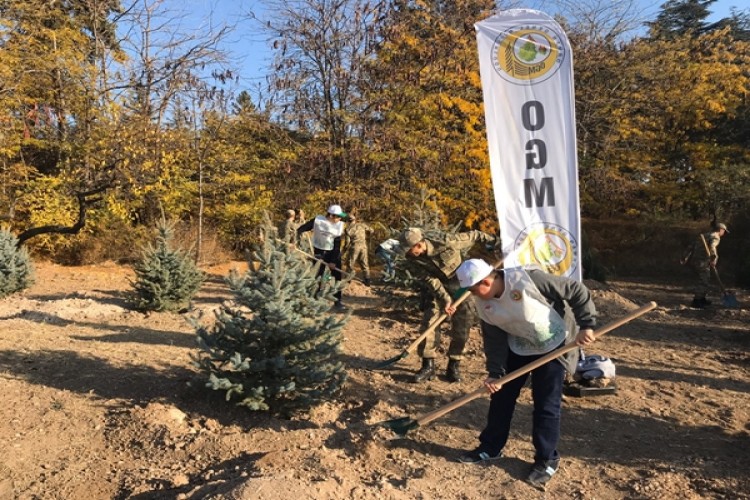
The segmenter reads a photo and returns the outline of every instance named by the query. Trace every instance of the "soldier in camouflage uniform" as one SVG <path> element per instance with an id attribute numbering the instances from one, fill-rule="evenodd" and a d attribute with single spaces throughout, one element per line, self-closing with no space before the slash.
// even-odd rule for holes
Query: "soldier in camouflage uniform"
<path id="1" fill-rule="evenodd" d="M 718 253 L 717 249 L 721 238 L 724 234 L 729 233 L 726 224 L 716 222 L 712 224 L 712 231 L 702 234 L 708 247 L 708 255 L 700 236 L 688 247 L 681 260 L 682 265 L 689 265 L 693 270 L 697 278 L 697 282 L 691 307 L 696 308 L 703 308 L 711 304 L 706 298 L 709 287 L 711 269 L 715 267 L 718 260 Z"/>
<path id="2" fill-rule="evenodd" d="M 345 244 L 348 249 L 348 259 L 347 263 L 349 272 L 356 274 L 355 264 L 359 263 L 364 273 L 364 284 L 370 287 L 370 275 L 368 257 L 368 249 L 367 236 L 373 234 L 373 230 L 367 223 L 359 222 L 354 214 L 349 214 L 349 223 L 345 231 Z"/>
<path id="3" fill-rule="evenodd" d="M 279 228 L 279 238 L 290 243 L 297 243 L 296 230 L 298 225 L 295 219 L 295 211 L 291 209 L 286 211 L 286 218 L 281 224 Z"/>
<path id="4" fill-rule="evenodd" d="M 462 253 L 468 252 L 475 244 L 480 243 L 497 247 L 497 237 L 477 230 L 454 234 L 446 234 L 439 238 L 426 238 L 419 228 L 408 228 L 399 235 L 400 248 L 408 260 L 413 260 L 423 264 L 426 276 L 425 281 L 431 297 L 423 318 L 424 330 L 452 304 L 454 294 L 461 288 L 455 273 L 463 259 Z M 456 310 L 452 317 L 450 333 L 451 339 L 448 351 L 449 360 L 446 374 L 449 381 L 459 383 L 462 379 L 460 371 L 460 362 L 463 356 L 475 314 L 470 304 L 465 304 Z M 418 352 L 422 358 L 422 366 L 415 376 L 415 382 L 433 379 L 435 372 L 434 360 L 440 341 L 440 333 L 438 328 L 419 345 Z"/>

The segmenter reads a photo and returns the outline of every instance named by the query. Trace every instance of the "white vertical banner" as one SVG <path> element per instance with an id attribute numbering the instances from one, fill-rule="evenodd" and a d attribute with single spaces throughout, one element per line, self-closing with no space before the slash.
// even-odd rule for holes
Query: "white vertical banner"
<path id="1" fill-rule="evenodd" d="M 497 14 L 476 24 L 493 190 L 497 208 L 506 267 L 537 264 L 549 272 L 582 280 L 580 252 L 580 219 L 576 143 L 572 58 L 571 48 L 563 29 L 549 16 L 539 11 L 524 9 L 511 9 Z"/>

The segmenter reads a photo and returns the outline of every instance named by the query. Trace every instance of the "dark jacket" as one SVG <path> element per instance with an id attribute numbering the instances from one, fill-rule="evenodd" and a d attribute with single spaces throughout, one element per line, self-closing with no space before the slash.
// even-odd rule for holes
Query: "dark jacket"
<path id="1" fill-rule="evenodd" d="M 333 263 L 340 267 L 341 265 L 341 237 L 336 237 L 333 241 L 333 249 L 328 251 L 316 248 L 314 248 L 314 252 L 318 258 L 320 258 L 328 263 Z M 315 217 L 301 225 L 296 230 L 297 238 L 301 240 L 302 234 L 313 230 L 315 221 Z"/>

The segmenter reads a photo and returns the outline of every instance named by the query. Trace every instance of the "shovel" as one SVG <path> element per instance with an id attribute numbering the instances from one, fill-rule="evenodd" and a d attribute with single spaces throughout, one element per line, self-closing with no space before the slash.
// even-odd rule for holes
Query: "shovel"
<path id="1" fill-rule="evenodd" d="M 400 437 L 404 437 L 407 432 L 427 424 L 487 393 L 486 386 L 481 387 L 431 412 L 421 415 L 415 419 L 404 417 L 382 422 L 378 424 L 392 430 Z M 501 385 L 526 374 L 538 367 L 580 347 L 573 341 L 528 364 L 502 377 L 498 381 Z M 633 320 L 652 310 L 658 305 L 652 301 L 619 319 L 594 332 L 596 338 Z"/>
<path id="2" fill-rule="evenodd" d="M 429 325 L 427 329 L 418 337 L 399 355 L 381 362 L 374 366 L 372 369 L 377 370 L 384 369 L 392 365 L 405 358 L 410 354 L 417 350 L 419 344 L 439 326 L 448 316 L 446 313 L 443 313 Z M 471 291 L 467 290 L 451 304 L 455 307 L 457 307 L 462 303 L 471 295 Z M 495 263 L 494 268 L 497 269 L 502 265 L 503 261 L 502 259 Z"/>
<path id="3" fill-rule="evenodd" d="M 377 370 L 384 369 L 392 365 L 405 358 L 410 354 L 417 350 L 419 344 L 439 326 L 448 316 L 446 313 L 443 313 L 431 323 L 425 331 L 418 337 L 400 354 L 394 357 L 381 362 L 374 366 L 372 369 Z M 456 308 L 471 295 L 471 292 L 467 290 L 456 300 L 452 303 Z"/>
<path id="4" fill-rule="evenodd" d="M 719 276 L 718 271 L 715 266 L 711 266 L 720 288 L 722 293 L 722 305 L 726 307 L 733 308 L 738 307 L 738 302 L 735 295 L 733 293 L 726 290 Z M 707 243 L 703 234 L 701 234 L 700 237 L 702 241 L 708 257 L 710 258 L 710 251 L 708 247 Z"/>
<path id="5" fill-rule="evenodd" d="M 327 268 L 329 263 L 328 263 L 321 259 L 307 252 L 296 246 L 295 245 L 293 249 L 311 259 L 321 263 Z M 334 267 L 333 270 L 337 271 L 346 276 L 351 276 L 354 274 L 344 271 L 338 267 Z M 351 278 L 358 281 L 361 281 L 356 278 Z M 278 242 L 282 240 L 277 239 Z M 308 237 L 309 240 L 309 234 Z"/>

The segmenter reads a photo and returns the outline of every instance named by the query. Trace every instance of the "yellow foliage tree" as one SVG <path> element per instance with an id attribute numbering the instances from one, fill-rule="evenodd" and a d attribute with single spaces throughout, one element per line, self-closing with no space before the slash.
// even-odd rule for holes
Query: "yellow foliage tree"
<path id="1" fill-rule="evenodd" d="M 621 47 L 586 47 L 591 50 L 578 58 L 577 75 L 579 113 L 579 138 L 583 161 L 584 199 L 592 202 L 600 211 L 629 209 L 634 213 L 666 214 L 684 211 L 707 211 L 705 185 L 697 181 L 696 173 L 711 171 L 719 166 L 750 161 L 748 153 L 722 140 L 721 127 L 742 112 L 750 84 L 750 76 L 746 70 L 750 61 L 750 44 L 732 38 L 729 28 L 699 35 L 690 34 L 663 39 L 636 39 Z M 596 197 L 607 200 L 606 204 L 596 205 Z"/>
<path id="2" fill-rule="evenodd" d="M 372 163 L 376 165 L 372 189 L 402 208 L 412 206 L 419 186 L 436 187 L 439 193 L 438 202 L 450 220 L 463 220 L 466 225 L 487 229 L 497 225 L 490 180 L 476 44 L 473 24 L 489 14 L 494 5 L 492 1 L 474 0 L 459 0 L 452 2 L 427 0 L 407 1 L 395 1 L 384 31 L 377 59 L 371 66 L 372 79 L 375 83 L 369 97 L 378 119 L 372 130 Z M 410 193 L 410 199 L 397 199 L 398 193 Z"/>

